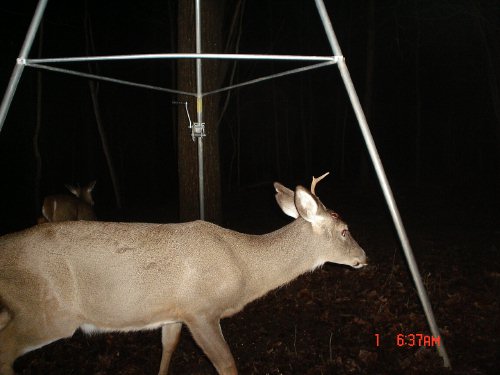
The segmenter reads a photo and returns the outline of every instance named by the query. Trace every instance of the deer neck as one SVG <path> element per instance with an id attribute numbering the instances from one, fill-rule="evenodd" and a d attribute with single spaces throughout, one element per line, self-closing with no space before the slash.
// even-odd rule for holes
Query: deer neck
<path id="1" fill-rule="evenodd" d="M 312 270 L 324 263 L 318 249 L 314 246 L 315 240 L 311 225 L 300 217 L 279 230 L 259 236 L 252 236 L 250 242 L 250 248 L 242 254 L 245 260 L 251 281 L 248 285 L 252 299 L 260 297 L 269 291 L 288 283 L 302 274 Z"/>

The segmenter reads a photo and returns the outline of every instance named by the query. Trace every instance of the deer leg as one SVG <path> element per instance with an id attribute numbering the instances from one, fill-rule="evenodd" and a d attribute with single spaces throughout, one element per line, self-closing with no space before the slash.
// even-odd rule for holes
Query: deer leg
<path id="1" fill-rule="evenodd" d="M 195 340 L 209 358 L 219 374 L 222 375 L 237 375 L 237 371 L 234 359 L 224 338 L 220 326 L 219 319 L 203 319 L 195 318 L 193 321 L 186 322 Z"/>
<path id="2" fill-rule="evenodd" d="M 60 324 L 46 324 L 39 319 L 14 317 L 0 332 L 0 375 L 14 375 L 13 363 L 19 356 L 48 344 L 59 339 L 72 336 L 76 329 L 73 324 Z"/>
<path id="3" fill-rule="evenodd" d="M 160 367 L 158 375 L 167 375 L 168 369 L 170 363 L 171 357 L 176 347 L 179 340 L 180 334 L 182 327 L 182 323 L 177 323 L 166 324 L 162 328 L 162 354 Z"/>
<path id="4" fill-rule="evenodd" d="M 4 345 L 2 341 L 2 346 L 0 349 L 0 374 L 5 375 L 14 375 L 14 370 L 12 366 L 14 362 L 17 357 L 17 355 L 11 352 L 10 348 L 5 348 L 3 347 Z"/>
<path id="5" fill-rule="evenodd" d="M 0 374 L 5 375 L 14 375 L 13 365 L 14 361 L 26 351 L 25 346 L 20 340 L 21 337 L 16 327 L 15 321 L 11 321 L 0 333 Z"/>

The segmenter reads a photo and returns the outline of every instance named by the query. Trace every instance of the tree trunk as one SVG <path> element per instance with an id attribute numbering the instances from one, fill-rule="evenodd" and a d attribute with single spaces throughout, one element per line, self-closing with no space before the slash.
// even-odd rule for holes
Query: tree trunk
<path id="1" fill-rule="evenodd" d="M 205 220 L 215 222 L 220 222 L 222 217 L 219 154 L 219 136 L 217 126 L 220 115 L 221 104 L 220 95 L 212 95 L 203 98 L 203 120 L 205 124 L 206 136 L 203 141 L 205 204 Z M 179 186 L 179 211 L 180 221 L 189 221 L 199 218 L 198 162 L 197 143 L 192 141 L 184 107 L 179 105 L 178 114 L 178 164 Z M 222 34 L 224 22 L 225 1 L 217 0 L 202 0 L 201 5 L 201 46 L 203 53 L 220 53 L 223 42 Z M 195 10 L 194 1 L 183 1 L 178 3 L 178 53 L 191 53 L 196 51 L 195 24 Z M 202 60 L 203 92 L 217 88 L 221 85 L 228 63 L 218 60 Z M 179 90 L 190 92 L 196 92 L 196 73 L 194 60 L 179 60 L 177 66 L 177 81 Z M 180 96 L 179 101 L 188 101 L 190 114 L 194 122 L 196 118 L 196 104 L 194 98 Z"/>
<path id="2" fill-rule="evenodd" d="M 496 144 L 500 144 L 500 77 L 498 74 L 498 44 L 490 43 L 488 39 L 488 25 L 481 9 L 481 4 L 479 1 L 475 1 L 472 6 L 473 12 L 473 17 L 477 30 L 486 63 L 486 72 L 491 101 L 493 106 L 493 112 L 496 122 L 495 126 Z M 497 167 L 500 166 L 500 152 L 497 146 Z M 490 33 L 494 35 L 495 30 L 491 30 Z"/>
<path id="3" fill-rule="evenodd" d="M 421 33 L 420 13 L 419 2 L 415 2 L 416 37 L 415 50 L 415 101 L 416 105 L 415 110 L 415 182 L 418 187 L 421 183 L 422 159 L 422 123 L 421 119 L 422 101 L 420 81 L 420 55 Z"/>
<path id="4" fill-rule="evenodd" d="M 101 143 L 107 164 L 115 195 L 115 199 L 117 208 L 121 209 L 122 205 L 119 181 L 115 171 L 104 127 L 99 104 L 99 82 L 89 80 L 89 86 L 93 107 L 97 127 L 100 137 Z M 84 23 L 85 33 L 86 49 L 87 55 L 96 55 L 91 22 L 90 17 L 90 13 L 87 7 L 88 3 L 85 3 L 85 12 Z M 92 63 L 89 63 L 89 73 L 100 74 L 97 65 L 93 66 Z"/>
<path id="5" fill-rule="evenodd" d="M 42 122 L 42 112 L 43 82 L 42 71 L 37 71 L 36 116 L 36 121 L 33 139 L 33 149 L 35 160 L 35 179 L 34 181 L 35 185 L 34 189 L 35 193 L 35 216 L 38 220 L 41 214 L 41 194 L 42 162 L 42 157 L 40 151 L 39 140 Z M 39 30 L 37 58 L 41 58 L 42 54 L 43 46 L 44 25 L 42 20 Z"/>
<path id="6" fill-rule="evenodd" d="M 366 62 L 365 79 L 365 88 L 363 102 L 363 107 L 366 118 L 369 124 L 371 124 L 373 120 L 373 83 L 375 60 L 375 31 L 376 33 L 375 24 L 375 5 L 374 0 L 370 0 L 368 5 L 367 26 Z M 368 158 L 366 153 L 361 153 L 360 162 L 360 178 L 364 183 L 368 178 Z"/>

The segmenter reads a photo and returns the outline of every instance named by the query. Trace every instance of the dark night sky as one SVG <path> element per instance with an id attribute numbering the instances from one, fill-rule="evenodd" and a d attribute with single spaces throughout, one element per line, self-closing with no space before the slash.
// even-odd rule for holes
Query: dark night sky
<path id="1" fill-rule="evenodd" d="M 500 15 L 497 1 L 458 1 L 453 3 L 425 1 L 375 1 L 374 22 L 370 27 L 368 1 L 325 1 L 360 99 L 364 99 L 367 86 L 368 37 L 371 29 L 373 40 L 373 64 L 370 126 L 390 180 L 396 187 L 405 185 L 436 186 L 471 195 L 481 200 L 497 197 L 498 182 L 500 122 L 495 115 L 494 95 L 499 95 Z M 277 179 L 292 183 L 305 181 L 325 170 L 332 170 L 341 182 L 357 184 L 366 166 L 366 152 L 336 66 L 314 71 L 267 82 L 233 91 L 220 127 L 223 189 L 232 191 Z M 101 110 L 127 206 L 176 205 L 177 169 L 174 120 L 171 102 L 175 96 L 112 84 L 100 85 Z M 39 142 L 43 161 L 41 195 L 63 191 L 63 184 L 98 180 L 96 200 L 103 207 L 112 207 L 112 190 L 97 132 L 86 80 L 56 73 L 43 72 L 42 129 Z M 0 210 L 0 233 L 32 224 L 36 216 L 34 185 L 35 164 L 32 143 L 36 112 L 37 70 L 26 68 L 0 138 L 1 197 Z M 97 55 L 171 52 L 176 30 L 174 4 L 163 1 L 88 1 Z M 242 31 L 240 53 L 329 54 L 329 48 L 313 1 L 247 1 Z M 56 1 L 49 1 L 44 24 L 42 57 L 85 56 L 84 1 Z M 0 9 L 2 58 L 0 62 L 0 88 L 3 94 L 36 5 L 34 1 L 2 2 Z M 103 75 L 171 88 L 175 64 L 155 61 L 102 63 L 98 66 Z M 291 63 L 242 62 L 237 67 L 236 81 L 242 81 L 296 67 Z M 36 57 L 37 40 L 29 57 Z M 85 71 L 87 66 L 72 65 L 74 69 Z M 237 134 L 240 138 L 239 148 L 234 147 Z M 368 179 L 373 182 L 373 175 L 368 167 Z"/>

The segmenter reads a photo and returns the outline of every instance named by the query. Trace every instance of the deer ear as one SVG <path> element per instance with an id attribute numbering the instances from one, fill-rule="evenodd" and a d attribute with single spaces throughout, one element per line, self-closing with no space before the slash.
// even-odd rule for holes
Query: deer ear
<path id="1" fill-rule="evenodd" d="M 65 187 L 74 195 L 78 197 L 79 196 L 79 192 L 77 188 L 71 185 L 67 184 L 65 184 Z"/>
<path id="2" fill-rule="evenodd" d="M 95 180 L 93 181 L 92 181 L 85 186 L 85 190 L 89 192 L 93 191 L 94 188 L 96 183 L 96 180 Z"/>
<path id="3" fill-rule="evenodd" d="M 297 186 L 295 193 L 295 205 L 298 212 L 301 217 L 308 221 L 312 223 L 317 223 L 320 218 L 319 214 L 321 210 L 316 198 L 305 188 L 301 186 Z"/>
<path id="4" fill-rule="evenodd" d="M 275 182 L 274 187 L 277 193 L 276 193 L 275 197 L 278 204 L 285 214 L 294 218 L 298 218 L 299 214 L 296 208 L 294 199 L 295 193 L 289 189 L 277 182 Z"/>

